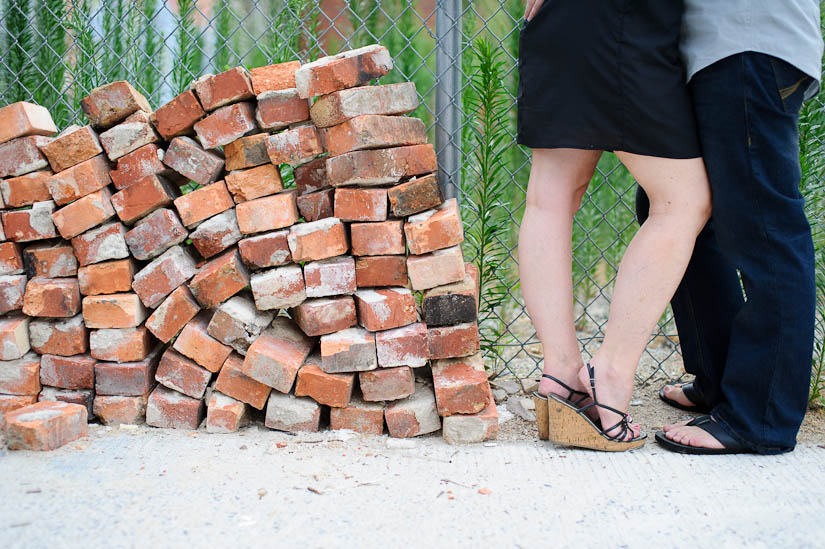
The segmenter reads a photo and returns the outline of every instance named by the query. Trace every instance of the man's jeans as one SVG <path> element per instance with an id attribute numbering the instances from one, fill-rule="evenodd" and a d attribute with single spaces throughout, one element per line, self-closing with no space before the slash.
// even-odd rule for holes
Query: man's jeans
<path id="1" fill-rule="evenodd" d="M 712 407 L 712 416 L 731 436 L 760 453 L 773 454 L 792 450 L 806 410 L 812 361 L 815 307 L 814 254 L 810 227 L 805 215 L 799 185 L 801 177 L 798 142 L 798 115 L 810 78 L 785 61 L 763 54 L 748 52 L 723 59 L 697 73 L 690 82 L 703 152 L 712 188 L 713 202 L 712 218 L 699 237 L 688 270 L 672 301 L 686 370 L 696 376 L 695 387 Z M 641 221 L 647 217 L 647 198 L 641 191 L 637 196 L 637 213 Z"/>

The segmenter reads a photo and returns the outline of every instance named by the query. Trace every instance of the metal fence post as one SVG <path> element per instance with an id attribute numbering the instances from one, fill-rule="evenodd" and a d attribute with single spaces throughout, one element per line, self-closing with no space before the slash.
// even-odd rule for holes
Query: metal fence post
<path id="1" fill-rule="evenodd" d="M 460 197 L 461 181 L 461 110 L 460 106 L 461 94 L 461 39 L 462 35 L 461 20 L 461 0 L 436 0 L 436 148 L 439 166 L 439 178 L 446 197 Z"/>

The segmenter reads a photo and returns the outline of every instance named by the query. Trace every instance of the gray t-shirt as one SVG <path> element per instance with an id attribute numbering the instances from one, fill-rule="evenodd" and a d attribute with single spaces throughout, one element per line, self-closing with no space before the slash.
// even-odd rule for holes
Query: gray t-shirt
<path id="1" fill-rule="evenodd" d="M 806 98 L 815 95 L 819 89 L 822 67 L 823 41 L 820 29 L 820 0 L 684 0 L 681 52 L 686 65 L 688 82 L 696 72 L 728 56 L 748 51 L 768 54 L 790 63 L 814 79 L 806 93 Z"/>

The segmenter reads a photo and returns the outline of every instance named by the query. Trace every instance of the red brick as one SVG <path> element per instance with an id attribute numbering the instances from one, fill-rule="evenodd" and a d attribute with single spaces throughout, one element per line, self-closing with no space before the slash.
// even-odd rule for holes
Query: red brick
<path id="1" fill-rule="evenodd" d="M 230 209 L 204 221 L 191 233 L 190 238 L 194 246 L 203 258 L 209 258 L 225 250 L 239 241 L 242 237 L 238 224 L 235 209 Z"/>
<path id="2" fill-rule="evenodd" d="M 32 103 L 20 101 L 0 108 L 0 143 L 4 143 L 13 139 L 26 136 L 37 135 L 49 136 L 57 133 L 57 128 L 48 110 L 44 107 Z"/>
<path id="3" fill-rule="evenodd" d="M 222 394 L 214 390 L 210 396 L 207 406 L 206 427 L 207 433 L 229 433 L 236 432 L 249 422 L 249 406 L 244 403 Z"/>
<path id="4" fill-rule="evenodd" d="M 175 137 L 190 134 L 193 130 L 193 125 L 204 117 L 205 113 L 193 90 L 187 90 L 156 110 L 150 117 L 151 122 L 164 140 L 168 141 Z"/>
<path id="5" fill-rule="evenodd" d="M 55 173 L 61 172 L 103 153 L 97 133 L 89 126 L 78 127 L 74 126 L 66 130 L 41 149 L 49 161 L 52 169 Z"/>
<path id="6" fill-rule="evenodd" d="M 270 131 L 283 129 L 294 123 L 309 120 L 310 115 L 308 101 L 299 97 L 296 89 L 287 89 L 267 92 L 258 96 L 256 120 L 261 129 Z"/>
<path id="7" fill-rule="evenodd" d="M 27 246 L 23 251 L 23 261 L 27 274 L 31 277 L 43 277 L 52 278 L 73 276 L 77 274 L 78 264 L 71 246 L 67 244 L 40 243 Z"/>
<path id="8" fill-rule="evenodd" d="M 389 189 L 388 193 L 392 214 L 397 217 L 407 217 L 438 206 L 444 201 L 435 173 L 420 177 L 415 177 L 399 185 Z"/>
<path id="9" fill-rule="evenodd" d="M 291 262 L 292 258 L 287 239 L 289 230 L 282 230 L 251 237 L 239 241 L 238 246 L 242 259 L 246 266 L 251 269 L 258 269 L 285 265 Z"/>
<path id="10" fill-rule="evenodd" d="M 348 296 L 333 298 L 325 298 L 311 299 L 304 302 L 292 310 L 292 316 L 305 334 L 312 336 L 318 336 L 333 333 L 354 326 L 356 322 L 356 312 L 352 297 Z"/>
<path id="11" fill-rule="evenodd" d="M 90 333 L 89 346 L 91 355 L 100 360 L 124 363 L 128 362 L 145 361 L 152 351 L 154 343 L 153 337 L 143 326 L 135 328 L 118 328 L 94 330 Z"/>
<path id="12" fill-rule="evenodd" d="M 154 377 L 161 385 L 198 400 L 202 398 L 211 379 L 212 373 L 185 356 L 170 348 L 163 353 Z"/>
<path id="13" fill-rule="evenodd" d="M 215 385 L 216 390 L 235 399 L 250 405 L 254 408 L 261 410 L 265 407 L 271 388 L 248 377 L 241 370 L 243 359 L 240 355 L 233 353 L 228 356 L 221 369 Z"/>
<path id="14" fill-rule="evenodd" d="M 325 259 L 346 253 L 349 248 L 345 226 L 341 221 L 335 218 L 326 218 L 318 221 L 293 225 L 287 240 L 293 257 L 293 261 L 299 262 Z"/>
<path id="15" fill-rule="evenodd" d="M 327 157 L 320 157 L 305 164 L 295 167 L 293 174 L 298 194 L 302 195 L 330 188 L 330 183 L 327 174 Z"/>
<path id="16" fill-rule="evenodd" d="M 244 67 L 236 67 L 216 75 L 207 75 L 194 82 L 192 86 L 205 110 L 212 111 L 222 106 L 254 98 L 249 74 Z"/>
<path id="17" fill-rule="evenodd" d="M 383 46 L 376 44 L 340 53 L 336 55 L 321 58 L 311 63 L 302 65 L 295 73 L 296 85 L 301 97 L 307 98 L 361 85 L 387 74 L 393 68 L 392 59 L 388 50 Z"/>
<path id="18" fill-rule="evenodd" d="M 111 181 L 108 161 L 104 155 L 99 155 L 87 160 L 51 177 L 47 183 L 50 194 L 58 205 L 64 205 L 106 187 Z"/>
<path id="19" fill-rule="evenodd" d="M 117 81 L 100 87 L 93 90 L 90 95 L 81 101 L 81 106 L 92 126 L 99 129 L 112 127 L 138 111 L 152 112 L 152 110 L 145 98 L 126 81 Z"/>
<path id="20" fill-rule="evenodd" d="M 210 317 L 209 313 L 204 311 L 187 323 L 174 343 L 172 348 L 194 361 L 211 372 L 218 372 L 232 351 L 231 347 L 221 343 L 208 334 L 207 330 Z"/>
<path id="21" fill-rule="evenodd" d="M 358 287 L 399 286 L 404 286 L 408 284 L 406 264 L 406 256 L 400 255 L 391 255 L 387 256 L 364 256 L 355 258 L 355 265 L 356 283 Z"/>
<path id="22" fill-rule="evenodd" d="M 481 354 L 477 354 L 466 358 L 436 360 L 432 362 L 432 369 L 435 393 L 439 413 L 442 417 L 457 414 L 474 414 L 483 410 L 488 404 L 490 390 Z"/>
<path id="23" fill-rule="evenodd" d="M 463 228 L 460 213 L 456 199 L 452 198 L 436 208 L 420 213 L 408 218 L 404 227 L 407 243 L 411 254 L 420 255 L 436 250 L 446 248 L 460 244 L 463 240 Z"/>
<path id="24" fill-rule="evenodd" d="M 0 242 L 0 275 L 21 274 L 24 272 L 24 265 L 19 244 L 12 242 Z"/>
<path id="25" fill-rule="evenodd" d="M 64 239 L 68 240 L 106 221 L 115 216 L 115 211 L 111 203 L 111 194 L 107 187 L 87 195 L 56 211 L 53 215 L 53 222 Z"/>
<path id="26" fill-rule="evenodd" d="M 250 276 L 242 262 L 237 249 L 231 249 L 208 262 L 190 282 L 189 287 L 197 301 L 205 308 L 214 308 L 227 299 L 242 290 L 250 284 Z"/>
<path id="27" fill-rule="evenodd" d="M 370 223 L 351 223 L 350 232 L 352 243 L 352 252 L 354 256 L 375 255 L 391 255 L 404 254 L 406 251 L 403 233 L 403 220 L 389 220 L 384 222 Z"/>
<path id="28" fill-rule="evenodd" d="M 162 348 L 159 344 L 144 359 L 131 362 L 98 362 L 95 367 L 95 391 L 97 395 L 118 396 L 142 396 L 147 395 L 155 384 L 154 376 L 161 354 Z"/>
<path id="29" fill-rule="evenodd" d="M 480 348 L 478 325 L 473 322 L 451 326 L 435 327 L 428 327 L 428 339 L 431 359 L 454 358 L 468 356 L 477 353 Z"/>
<path id="30" fill-rule="evenodd" d="M 195 132 L 201 145 L 204 149 L 212 149 L 226 145 L 257 129 L 254 117 L 255 111 L 253 103 L 243 102 L 219 108 L 205 118 L 194 125 Z"/>
<path id="31" fill-rule="evenodd" d="M 408 256 L 407 261 L 408 274 L 411 285 L 414 290 L 424 290 L 464 280 L 465 275 L 463 255 L 460 246 L 454 246 L 418 256 Z"/>
<path id="32" fill-rule="evenodd" d="M 169 249 L 146 266 L 135 275 L 132 286 L 146 307 L 153 308 L 157 307 L 167 295 L 190 279 L 197 271 L 194 259 L 189 252 L 178 245 Z"/>
<path id="33" fill-rule="evenodd" d="M 217 308 L 207 327 L 207 333 L 223 344 L 228 345 L 241 354 L 245 355 L 249 347 L 260 334 L 264 331 L 274 318 L 274 313 L 257 310 L 252 299 L 245 295 L 232 297 Z"/>
<path id="34" fill-rule="evenodd" d="M 113 195 L 111 201 L 118 216 L 123 222 L 131 225 L 156 210 L 163 207 L 170 205 L 178 194 L 175 188 L 163 176 L 149 175 L 135 182 L 131 185 Z"/>
<path id="35" fill-rule="evenodd" d="M 260 133 L 238 138 L 224 146 L 223 150 L 225 157 L 225 169 L 228 171 L 235 171 L 262 165 L 270 163 L 266 147 L 266 139 L 269 135 L 265 133 Z"/>
<path id="36" fill-rule="evenodd" d="M 28 206 L 38 202 L 47 201 L 52 199 L 48 186 L 48 182 L 52 176 L 52 171 L 36 171 L 22 176 L 0 181 L 0 194 L 2 194 L 2 199 L 6 207 L 13 208 Z"/>
<path id="37" fill-rule="evenodd" d="M 148 397 L 146 412 L 146 422 L 149 426 L 171 429 L 189 429 L 194 430 L 198 428 L 205 414 L 205 406 L 202 400 L 189 397 L 161 386 L 157 386 Z"/>
<path id="38" fill-rule="evenodd" d="M 398 400 L 412 395 L 415 389 L 413 372 L 411 368 L 403 366 L 394 368 L 381 369 L 359 373 L 359 383 L 364 400 L 373 402 Z"/>
<path id="39" fill-rule="evenodd" d="M 33 353 L 25 353 L 19 357 L 0 361 L 0 371 L 2 371 L 2 375 L 0 375 L 0 393 L 4 394 L 21 395 L 35 395 L 39 393 L 41 389 L 39 374 L 41 357 Z"/>
<path id="40" fill-rule="evenodd" d="M 289 227 L 297 222 L 299 218 L 296 202 L 296 196 L 295 191 L 286 191 L 281 193 L 240 203 L 236 208 L 238 223 L 241 232 L 245 234 L 251 234 Z"/>
<path id="41" fill-rule="evenodd" d="M 272 163 L 276 165 L 286 163 L 293 165 L 301 164 L 312 160 L 315 156 L 324 152 L 318 131 L 314 126 L 309 125 L 286 130 L 268 137 L 266 142 L 268 154 Z"/>
<path id="42" fill-rule="evenodd" d="M 162 163 L 166 152 L 155 144 L 148 144 L 119 158 L 117 162 L 117 169 L 110 172 L 110 176 L 115 187 L 120 190 L 149 175 L 167 175 L 171 171 Z"/>
<path id="43" fill-rule="evenodd" d="M 187 286 L 180 286 L 170 294 L 146 320 L 145 326 L 154 336 L 166 344 L 181 331 L 186 324 L 196 316 L 200 308 Z"/>
<path id="44" fill-rule="evenodd" d="M 0 425 L 2 425 L 4 415 L 10 412 L 30 405 L 36 403 L 38 399 L 38 395 L 10 395 L 0 394 Z"/>
<path id="45" fill-rule="evenodd" d="M 227 174 L 225 180 L 226 185 L 236 204 L 240 204 L 244 202 L 279 192 L 283 189 L 282 178 L 277 168 L 272 163 L 245 170 L 235 171 Z"/>
<path id="46" fill-rule="evenodd" d="M 45 169 L 49 167 L 48 161 L 39 148 L 51 142 L 52 138 L 40 136 L 30 136 L 18 138 L 0 145 L 0 178 L 17 177 L 33 172 Z"/>
<path id="47" fill-rule="evenodd" d="M 497 435 L 499 422 L 498 413 L 491 391 L 488 386 L 489 394 L 487 404 L 483 410 L 475 414 L 469 415 L 453 415 L 444 418 L 442 431 L 445 441 L 451 444 L 465 444 L 495 439 Z"/>
<path id="48" fill-rule="evenodd" d="M 26 275 L 4 275 L 0 277 L 0 314 L 4 314 L 16 310 L 21 310 L 23 306 L 23 302 L 27 280 Z"/>
<path id="49" fill-rule="evenodd" d="M 420 383 L 415 385 L 415 392 L 410 397 L 390 403 L 385 409 L 385 419 L 390 436 L 397 438 L 404 438 L 413 437 L 434 432 L 441 428 L 441 421 L 437 411 L 434 393 L 431 387 Z"/>
<path id="50" fill-rule="evenodd" d="M 93 407 L 94 391 L 91 389 L 63 389 L 44 386 L 38 396 L 38 401 L 42 402 L 44 401 L 61 402 L 80 405 L 87 409 L 88 420 L 93 419 Z"/>
<path id="51" fill-rule="evenodd" d="M 310 262 L 304 264 L 304 274 L 306 286 L 307 297 L 323 297 L 354 293 L 356 289 L 355 276 L 355 262 L 351 256 L 338 256 L 331 258 Z"/>
<path id="52" fill-rule="evenodd" d="M 421 306 L 425 322 L 431 327 L 436 326 L 452 325 L 476 321 L 477 316 L 476 297 L 476 287 L 472 278 L 468 273 L 462 281 L 434 288 L 426 291 L 422 297 Z"/>
<path id="53" fill-rule="evenodd" d="M 414 111 L 419 105 L 415 84 L 411 82 L 373 86 L 363 86 L 345 90 L 336 91 L 318 98 L 314 103 L 310 112 L 313 122 L 319 127 L 330 127 L 344 122 L 357 116 L 372 114 L 377 115 L 401 115 Z"/>
<path id="54" fill-rule="evenodd" d="M 42 385 L 67 389 L 94 389 L 94 368 L 97 360 L 87 355 L 79 355 L 68 357 L 46 354 L 41 357 L 40 366 L 40 380 Z"/>
<path id="55" fill-rule="evenodd" d="M 146 145 L 159 142 L 161 140 L 146 116 L 140 117 L 133 115 L 134 119 L 131 117 L 110 129 L 100 134 L 100 142 L 109 159 L 113 161 Z"/>
<path id="56" fill-rule="evenodd" d="M 234 203 L 223 180 L 219 181 L 191 192 L 174 200 L 175 206 L 182 222 L 187 228 L 192 228 L 200 222 L 233 207 Z"/>
<path id="57" fill-rule="evenodd" d="M 57 236 L 52 217 L 55 207 L 55 203 L 50 200 L 43 202 L 36 202 L 28 209 L 2 212 L 2 222 L 6 238 L 16 242 L 25 242 L 53 238 Z"/>
<path id="58" fill-rule="evenodd" d="M 27 285 L 24 300 L 23 312 L 29 316 L 52 317 L 70 317 L 80 312 L 81 302 L 77 278 L 62 278 L 54 279 L 37 277 L 30 280 Z"/>
<path id="59" fill-rule="evenodd" d="M 261 310 L 268 310 L 285 308 L 297 306 L 307 298 L 303 275 L 300 266 L 292 264 L 253 274 L 250 283 L 256 307 Z"/>
<path id="60" fill-rule="evenodd" d="M 269 328 L 258 337 L 249 348 L 241 369 L 248 376 L 283 393 L 288 393 L 291 389 L 299 369 L 308 356 L 314 345 L 314 340 L 304 335 L 292 321 L 284 317 L 276 317 Z"/>
<path id="61" fill-rule="evenodd" d="M 281 90 L 291 88 L 295 88 L 295 71 L 301 67 L 300 61 L 295 60 L 251 69 L 250 74 L 254 95 L 259 95 L 268 91 Z"/>
<path id="62" fill-rule="evenodd" d="M 334 156 L 357 150 L 424 144 L 427 139 L 425 126 L 419 118 L 400 116 L 362 115 L 351 119 L 345 122 L 327 129 L 325 135 L 326 149 Z"/>
<path id="63" fill-rule="evenodd" d="M 155 211 L 142 219 L 130 230 L 125 235 L 125 240 L 130 251 L 138 260 L 148 260 L 161 254 L 168 249 L 185 241 L 188 236 L 188 232 L 183 226 L 174 210 L 161 208 Z"/>
<path id="64" fill-rule="evenodd" d="M 342 373 L 372 370 L 377 368 L 377 361 L 375 339 L 374 334 L 360 328 L 354 327 L 331 334 L 322 336 L 320 340 L 320 349 L 322 360 L 321 368 L 328 373 Z"/>
<path id="65" fill-rule="evenodd" d="M 422 323 L 415 323 L 405 326 L 376 333 L 376 341 L 378 364 L 382 367 L 395 367 L 402 366 L 419 367 L 426 366 L 429 356 L 428 335 L 427 326 Z"/>
<path id="66" fill-rule="evenodd" d="M 178 137 L 172 140 L 163 158 L 164 164 L 182 176 L 201 185 L 206 185 L 218 180 L 224 168 L 224 159 L 215 153 L 204 150 L 199 144 L 189 137 Z"/>
<path id="67" fill-rule="evenodd" d="M 29 338 L 32 350 L 38 353 L 65 356 L 71 356 L 87 352 L 88 348 L 88 330 L 83 322 L 82 315 L 80 314 L 66 319 L 33 319 L 29 325 Z"/>
<path id="68" fill-rule="evenodd" d="M 356 291 L 355 296 L 359 322 L 362 326 L 371 331 L 378 331 L 396 328 L 416 322 L 417 318 L 414 298 L 410 290 L 403 288 L 384 288 L 380 289 L 363 289 Z"/>
<path id="69" fill-rule="evenodd" d="M 353 393 L 355 374 L 351 373 L 339 374 L 329 374 L 320 369 L 321 357 L 316 355 L 308 359 L 298 372 L 295 392 L 295 396 L 308 396 L 320 404 L 335 407 L 344 407 L 348 405 Z"/>
<path id="70" fill-rule="evenodd" d="M 136 424 L 140 424 L 144 422 L 148 396 L 112 396 L 96 395 L 93 404 L 93 413 L 104 425 Z"/>
<path id="71" fill-rule="evenodd" d="M 319 430 L 321 406 L 313 400 L 306 398 L 297 398 L 292 395 L 282 394 L 274 391 L 270 394 L 267 404 L 265 420 L 265 426 L 269 428 L 293 433 L 300 432 L 313 432 Z"/>
<path id="72" fill-rule="evenodd" d="M 480 277 L 479 270 L 474 264 L 469 262 L 465 262 L 465 270 L 466 274 L 470 277 L 473 283 L 473 289 L 475 300 L 476 311 L 478 311 L 479 307 Z"/>
<path id="73" fill-rule="evenodd" d="M 56 449 L 70 442 L 86 436 L 88 413 L 84 406 L 62 402 L 44 401 L 6 413 L 4 419 L 4 428 L 8 447 L 13 450 L 23 450 L 48 451 Z"/>
<path id="74" fill-rule="evenodd" d="M 363 434 L 374 435 L 380 435 L 383 433 L 384 415 L 384 410 L 383 405 L 364 401 L 358 398 L 354 397 L 345 408 L 330 408 L 330 429 L 336 430 L 347 429 Z"/>
<path id="75" fill-rule="evenodd" d="M 6 361 L 18 359 L 30 350 L 29 328 L 29 318 L 19 314 L 6 315 L 0 318 L 0 360 Z M 0 390 L 0 393 L 9 392 Z"/>
<path id="76" fill-rule="evenodd" d="M 320 191 L 297 196 L 297 204 L 300 214 L 306 221 L 310 222 L 334 216 L 334 189 L 328 189 Z"/>
<path id="77" fill-rule="evenodd" d="M 382 188 L 371 189 L 361 188 L 339 188 L 335 190 L 334 205 L 334 216 L 344 221 L 385 221 L 387 217 L 387 190 Z"/>
<path id="78" fill-rule="evenodd" d="M 130 293 L 116 293 L 118 294 L 89 296 L 83 298 L 83 315 L 85 324 L 89 328 L 130 328 L 139 326 L 149 314 L 142 304 L 136 294 Z"/>
<path id="79" fill-rule="evenodd" d="M 118 222 L 111 222 L 90 230 L 76 237 L 71 240 L 73 251 L 80 265 L 84 266 L 112 259 L 121 259 L 129 257 L 129 251 L 125 240 L 126 228 Z"/>

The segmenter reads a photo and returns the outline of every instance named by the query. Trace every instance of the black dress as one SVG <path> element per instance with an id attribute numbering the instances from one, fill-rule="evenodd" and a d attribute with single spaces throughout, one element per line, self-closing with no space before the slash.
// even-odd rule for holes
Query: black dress
<path id="1" fill-rule="evenodd" d="M 522 20 L 519 41 L 518 129 L 517 143 L 533 148 L 568 148 L 623 151 L 644 155 L 673 158 L 693 158 L 701 156 L 695 120 L 678 48 L 683 5 L 681 0 L 546 0 L 530 21 Z"/>

